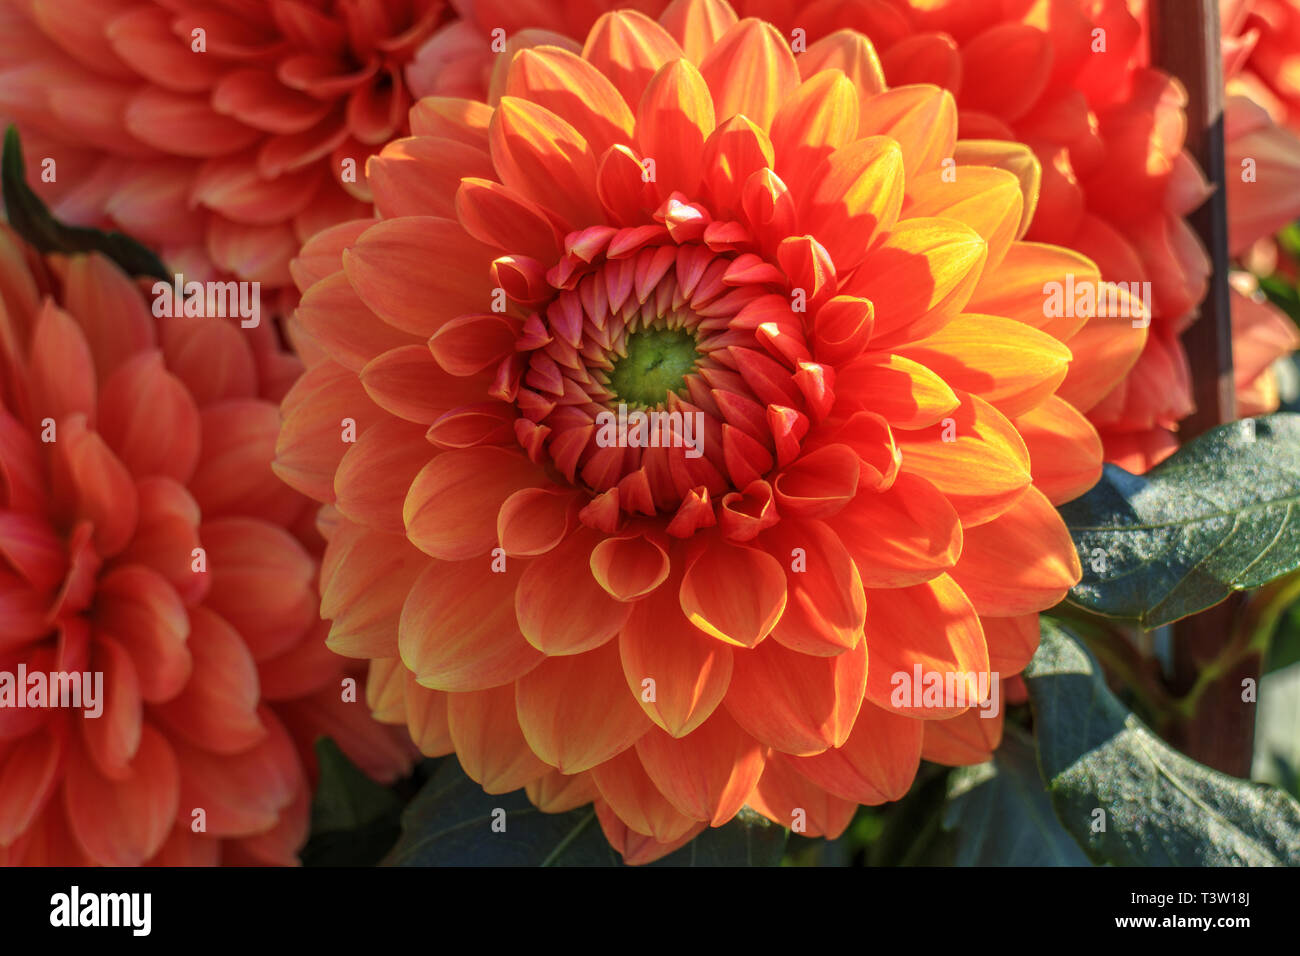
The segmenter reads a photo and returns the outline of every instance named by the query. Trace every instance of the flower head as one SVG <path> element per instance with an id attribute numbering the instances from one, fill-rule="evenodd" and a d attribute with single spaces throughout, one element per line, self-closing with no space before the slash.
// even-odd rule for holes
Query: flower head
<path id="1" fill-rule="evenodd" d="M 1101 283 L 1096 265 L 1074 251 L 1022 240 L 1039 196 L 1039 165 L 1023 145 L 958 141 L 954 98 L 934 85 L 886 87 L 872 43 L 853 30 L 825 37 L 797 59 L 775 27 L 712 2 L 676 3 L 660 23 L 631 10 L 602 15 L 577 53 L 546 44 L 515 53 L 493 105 L 445 97 L 421 100 L 411 112 L 412 137 L 386 146 L 369 170 L 381 221 L 343 224 L 310 240 L 294 269 L 304 293 L 294 324 L 309 369 L 285 398 L 276 472 L 336 512 L 321 578 L 333 649 L 376 661 L 370 686 L 376 712 L 405 721 L 424 753 L 452 752 L 489 793 L 524 787 L 538 807 L 557 811 L 594 799 L 605 832 L 630 862 L 652 859 L 749 805 L 787 826 L 801 808 L 808 833 L 840 833 L 858 804 L 894 800 L 908 789 L 921 756 L 956 763 L 985 759 L 1002 726 L 964 699 L 923 702 L 898 694 L 899 675 L 951 674 L 963 688 L 1020 671 L 1038 642 L 1035 612 L 1056 603 L 1080 574 L 1072 543 L 1052 505 L 1085 491 L 1099 476 L 1102 446 L 1084 415 L 1141 353 L 1146 324 L 1044 309 L 1045 283 Z M 339 441 L 341 419 L 356 422 L 356 442 Z"/>
<path id="2" fill-rule="evenodd" d="M 17 120 L 34 155 L 56 160 L 56 179 L 36 185 L 63 219 L 95 225 L 107 222 L 162 250 L 165 260 L 200 280 L 217 271 L 275 286 L 291 286 L 288 263 L 304 240 L 320 228 L 367 213 L 370 195 L 362 173 L 366 159 L 378 147 L 404 132 L 410 101 L 402 71 L 420 44 L 454 13 L 446 0 L 282 0 L 271 3 L 212 4 L 201 0 L 123 4 L 82 1 L 52 5 L 22 0 L 0 9 L 0 114 Z M 78 24 L 75 39 L 66 33 L 71 22 Z"/>
<path id="3" fill-rule="evenodd" d="M 99 254 L 40 257 L 0 223 L 0 777 L 0 861 L 6 864 L 291 863 L 306 836 L 313 738 L 327 732 L 377 777 L 392 777 L 407 763 L 405 748 L 342 696 L 341 681 L 356 670 L 324 650 L 315 594 L 318 542 L 301 496 L 277 482 L 269 466 L 277 426 L 275 377 L 294 362 L 265 340 L 220 319 L 155 319 L 142 290 Z"/>

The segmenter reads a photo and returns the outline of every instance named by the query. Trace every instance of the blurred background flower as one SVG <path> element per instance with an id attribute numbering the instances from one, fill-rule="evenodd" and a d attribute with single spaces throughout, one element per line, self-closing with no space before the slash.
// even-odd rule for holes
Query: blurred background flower
<path id="1" fill-rule="evenodd" d="M 53 707 L 0 708 L 0 864 L 292 864 L 307 835 L 316 736 L 328 733 L 371 775 L 389 781 L 409 764 L 408 747 L 370 719 L 363 703 L 344 703 L 343 679 L 365 675 L 324 648 L 315 590 L 320 542 L 306 499 L 279 483 L 270 470 L 279 396 L 298 363 L 277 350 L 267 325 L 251 331 L 219 318 L 155 318 L 140 287 L 99 254 L 40 256 L 0 223 L 0 670 L 8 674 L 65 671 L 102 673 L 102 716 Z"/>

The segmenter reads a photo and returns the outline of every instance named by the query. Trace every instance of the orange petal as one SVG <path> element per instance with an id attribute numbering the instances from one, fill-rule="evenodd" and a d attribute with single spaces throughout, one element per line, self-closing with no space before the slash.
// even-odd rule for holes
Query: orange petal
<path id="1" fill-rule="evenodd" d="M 95 546 L 101 556 L 107 557 L 119 553 L 129 541 L 138 521 L 138 496 L 129 473 L 98 434 L 87 430 L 83 416 L 78 415 L 58 423 L 55 464 L 55 488 L 70 487 L 75 497 L 73 508 L 75 516 L 89 521 L 93 525 Z"/>
<path id="2" fill-rule="evenodd" d="M 100 255 L 75 255 L 68 258 L 63 276 L 63 306 L 79 323 L 89 345 L 100 380 L 105 380 L 122 361 L 140 351 L 155 346 L 156 320 L 151 316 L 147 298 L 141 296 L 139 286 L 115 264 Z"/>
<path id="3" fill-rule="evenodd" d="M 542 208 L 510 189 L 487 179 L 463 176 L 455 196 L 456 216 L 468 233 L 477 239 L 508 253 L 525 255 L 543 262 L 555 261 L 561 255 L 561 246 L 556 229 Z"/>
<path id="4" fill-rule="evenodd" d="M 771 138 L 777 161 L 775 168 L 784 181 L 791 183 L 816 182 L 810 178 L 821 161 L 856 138 L 859 103 L 856 89 L 847 77 L 835 71 L 827 71 L 811 75 L 797 88 L 791 97 L 780 106 L 772 121 Z"/>
<path id="5" fill-rule="evenodd" d="M 206 519 L 232 514 L 257 517 L 274 523 L 287 524 L 302 512 L 303 499 L 277 478 L 272 468 L 279 436 L 280 416 L 278 407 L 270 401 L 248 399 L 222 402 L 200 410 L 202 440 L 198 463 L 188 488 Z"/>
<path id="6" fill-rule="evenodd" d="M 834 526 L 857 567 L 865 587 L 903 587 L 927 581 L 955 565 L 962 550 L 963 532 L 957 512 L 931 482 L 903 471 L 889 489 L 877 493 L 863 492 L 837 517 Z"/>
<path id="7" fill-rule="evenodd" d="M 1016 236 L 1022 220 L 1024 203 L 1020 180 L 1010 172 L 999 168 L 963 165 L 951 171 L 956 177 L 947 176 L 948 168 L 929 172 L 908 181 L 908 200 L 904 207 L 906 217 L 939 217 L 957 220 L 969 226 L 984 238 L 989 247 L 988 268 L 993 268 L 1002 261 Z"/>
<path id="8" fill-rule="evenodd" d="M 372 401 L 394 415 L 407 421 L 428 425 L 436 421 L 449 410 L 474 403 L 486 395 L 490 383 L 487 376 L 453 376 L 439 366 L 427 344 L 401 346 L 378 355 L 360 370 L 361 384 Z"/>
<path id="9" fill-rule="evenodd" d="M 853 82 L 859 93 L 864 107 L 869 94 L 878 93 L 886 89 L 885 76 L 874 46 L 864 33 L 853 29 L 839 29 L 823 37 L 812 44 L 796 59 L 802 74 L 806 79 L 818 72 L 829 70 L 840 70 Z"/>
<path id="10" fill-rule="evenodd" d="M 835 530 L 823 522 L 785 519 L 763 534 L 759 542 L 785 569 L 788 600 L 784 611 L 772 633 L 772 638 L 793 651 L 818 656 L 832 656 L 854 648 L 862 637 L 866 606 L 861 579 L 848 550 Z"/>
<path id="11" fill-rule="evenodd" d="M 625 864 L 631 866 L 644 865 L 662 858 L 682 847 L 707 827 L 701 822 L 670 843 L 661 843 L 653 838 L 629 828 L 603 799 L 597 799 L 594 805 L 601 828 L 608 842 L 622 857 Z"/>
<path id="12" fill-rule="evenodd" d="M 754 647 L 771 632 L 786 606 L 786 580 L 782 565 L 767 553 L 750 548 L 738 547 L 714 538 L 696 558 L 688 563 L 679 592 L 681 608 L 692 624 L 722 641 L 741 647 Z"/>
<path id="13" fill-rule="evenodd" d="M 677 43 L 663 27 L 639 11 L 620 10 L 602 15 L 590 29 L 582 53 L 583 59 L 589 62 L 603 75 L 610 79 L 627 104 L 639 104 L 643 93 L 652 76 L 667 62 L 681 58 L 683 54 Z"/>
<path id="14" fill-rule="evenodd" d="M 492 572 L 487 559 L 451 563 L 431 562 L 411 587 L 400 617 L 398 639 L 402 662 L 413 672 L 422 686 L 441 691 L 470 691 L 487 689 L 511 682 L 539 666 L 544 656 L 527 643 L 516 624 L 513 596 L 520 575 L 514 563 L 504 572 Z"/>
<path id="15" fill-rule="evenodd" d="M 543 46 L 520 51 L 511 61 L 505 87 L 505 95 L 524 99 L 542 106 L 572 125 L 587 141 L 598 155 L 617 143 L 629 144 L 633 142 L 634 116 L 619 91 L 602 72 L 586 60 L 558 47 Z"/>
<path id="16" fill-rule="evenodd" d="M 331 535 L 321 567 L 321 616 L 332 621 L 327 644 L 335 653 L 356 658 L 395 658 L 397 654 L 397 630 L 403 604 L 417 576 L 430 562 L 401 535 L 376 532 L 342 520 L 337 530 Z"/>
<path id="17" fill-rule="evenodd" d="M 659 197 L 666 200 L 676 190 L 694 196 L 700 182 L 704 145 L 715 126 L 714 107 L 708 84 L 692 64 L 683 58 L 664 64 L 649 81 L 637 110 L 637 137 L 643 157 L 653 160 L 655 188 Z"/>
<path id="18" fill-rule="evenodd" d="M 205 608 L 199 607 L 190 611 L 190 631 L 187 645 L 194 661 L 193 676 L 180 695 L 155 707 L 154 711 L 171 731 L 186 741 L 211 752 L 229 754 L 245 750 L 259 742 L 267 734 L 257 714 L 259 687 L 257 668 L 239 633 L 219 616 Z"/>
<path id="19" fill-rule="evenodd" d="M 503 96 L 489 129 L 492 159 L 502 183 L 524 197 L 554 213 L 574 229 L 603 222 L 603 213 L 595 189 L 597 167 L 594 153 L 589 143 L 574 127 L 543 106 L 513 96 Z"/>
<path id="20" fill-rule="evenodd" d="M 814 657 L 795 652 L 774 641 L 768 641 L 751 650 L 736 652 L 732 681 L 725 700 L 727 710 L 740 726 L 760 741 L 785 753 L 807 755 L 821 752 L 830 747 L 844 744 L 863 699 L 867 678 L 867 641 L 860 641 L 853 649 L 833 657 Z"/>
<path id="21" fill-rule="evenodd" d="M 681 610 L 678 595 L 680 571 L 676 569 L 666 583 L 636 604 L 620 636 L 619 647 L 624 675 L 632 694 L 655 724 L 677 737 L 690 733 L 712 713 L 725 696 L 731 678 L 733 653 L 730 647 L 710 637 L 689 622 Z"/>
<path id="22" fill-rule="evenodd" d="M 868 591 L 871 612 L 867 622 L 867 637 L 872 663 L 865 692 L 869 700 L 878 706 L 902 714 L 931 719 L 950 717 L 975 704 L 979 698 L 975 684 L 981 676 L 988 682 L 989 658 L 980 620 L 968 598 L 950 576 L 945 574 L 919 585 L 885 591 Z M 936 704 L 923 698 L 925 683 L 936 676 L 946 684 L 950 675 L 955 675 L 965 700 L 945 699 Z M 917 667 L 920 671 L 921 683 L 916 680 Z"/>
<path id="23" fill-rule="evenodd" d="M 348 279 L 364 303 L 379 317 L 397 329 L 425 338 L 457 315 L 490 309 L 493 294 L 488 269 L 497 252 L 469 237 L 457 222 L 426 216 L 410 216 L 377 223 L 366 230 L 344 254 L 344 266 Z"/>
<path id="24" fill-rule="evenodd" d="M 1025 144 L 993 139 L 962 139 L 957 143 L 953 158 L 964 171 L 968 167 L 994 167 L 1010 173 L 1016 177 L 1021 195 L 1020 220 L 1015 229 L 1014 239 L 1022 239 L 1032 222 L 1041 190 L 1042 169 L 1039 161 L 1031 148 Z M 991 248 L 990 261 L 993 265 L 999 264 L 1007 249 L 998 250 Z M 967 203 L 960 206 L 965 213 Z M 977 173 L 981 178 L 987 174 Z"/>
<path id="25" fill-rule="evenodd" d="M 1075 289 L 1100 282 L 1100 275 L 1095 264 L 1081 253 L 1055 246 L 1025 242 L 1014 242 L 997 268 L 985 270 L 966 305 L 968 312 L 996 315 L 1018 320 L 1065 341 L 1087 322 L 1086 316 L 1073 315 L 1074 309 L 1063 309 L 1063 315 L 1049 315 L 1048 296 L 1044 290 L 1048 283 L 1065 283 L 1068 276 L 1073 276 Z"/>
<path id="26" fill-rule="evenodd" d="M 655 727 L 637 741 L 635 750 L 652 783 L 676 809 L 691 819 L 708 821 L 712 826 L 719 826 L 732 818 L 744 805 L 762 773 L 764 762 L 764 748 L 738 726 L 726 711 L 716 712 L 691 734 L 677 739 Z"/>
<path id="27" fill-rule="evenodd" d="M 102 674 L 102 699 L 97 702 L 101 708 L 99 716 L 80 721 L 87 754 L 99 772 L 110 779 L 120 779 L 129 773 L 129 764 L 139 748 L 143 723 L 143 710 L 138 678 L 130 656 L 120 643 L 105 633 L 95 633 L 90 662 L 91 673 Z M 251 672 L 253 692 L 256 697 L 256 674 Z"/>
<path id="28" fill-rule="evenodd" d="M 660 17 L 660 23 L 681 45 L 687 59 L 698 64 L 716 42 L 737 22 L 737 14 L 725 0 L 682 0 L 670 4 Z"/>
<path id="29" fill-rule="evenodd" d="M 316 564 L 299 541 L 280 526 L 249 518 L 224 518 L 203 523 L 199 534 L 206 550 L 210 583 L 206 604 L 237 629 L 257 661 L 278 655 L 289 649 L 317 621 L 318 600 L 315 585 Z"/>
<path id="30" fill-rule="evenodd" d="M 561 813 L 583 806 L 600 797 L 590 773 L 567 775 L 549 769 L 546 774 L 530 782 L 526 787 L 527 798 L 541 811 L 547 813 Z"/>
<path id="31" fill-rule="evenodd" d="M 38 315 L 31 339 L 28 390 L 31 412 L 38 421 L 50 417 L 56 421 L 80 412 L 93 422 L 96 408 L 96 375 L 89 345 L 77 322 L 50 300 L 46 300 Z"/>
<path id="32" fill-rule="evenodd" d="M 897 435 L 903 458 L 902 470 L 927 478 L 953 504 L 966 528 L 989 521 L 1010 507 L 1031 483 L 1029 455 L 1024 443 L 1014 426 L 998 411 L 978 397 L 959 391 L 962 406 L 937 426 L 917 432 L 901 432 Z"/>
<path id="33" fill-rule="evenodd" d="M 636 536 L 624 538 L 606 538 L 593 548 L 589 560 L 592 573 L 599 585 L 618 600 L 633 602 L 645 597 L 666 580 L 670 570 L 670 562 L 667 553 L 648 537 Z"/>
<path id="34" fill-rule="evenodd" d="M 424 438 L 425 427 L 388 417 L 365 431 L 343 456 L 335 477 L 336 506 L 341 514 L 358 523 L 376 530 L 397 533 L 404 532 L 403 508 L 407 493 L 415 477 L 433 458 L 435 451 Z"/>
<path id="35" fill-rule="evenodd" d="M 632 746 L 652 725 L 622 676 L 618 648 L 612 642 L 581 655 L 548 658 L 516 682 L 516 704 L 519 721 L 530 747 L 542 760 L 568 775 L 592 769 Z"/>
<path id="36" fill-rule="evenodd" d="M 1040 636 L 1040 624 L 1037 612 L 1012 618 L 1004 618 L 980 616 L 989 653 L 991 671 L 999 673 L 1005 679 L 1022 671 L 1031 659 L 1039 644 Z"/>
<path id="37" fill-rule="evenodd" d="M 965 766 L 983 763 L 991 759 L 1001 740 L 1004 723 L 1004 712 L 1000 709 L 995 717 L 984 717 L 981 710 L 974 708 L 950 719 L 924 721 L 925 732 L 922 755 L 928 761 L 949 766 Z"/>
<path id="38" fill-rule="evenodd" d="M 1058 505 L 1077 497 L 1093 487 L 1101 476 L 1103 455 L 1102 442 L 1092 424 L 1073 406 L 1053 395 L 1036 408 L 1015 418 L 1015 425 L 1029 451 L 1034 486 L 1044 493 L 1052 503 Z"/>
<path id="39" fill-rule="evenodd" d="M 904 195 L 903 178 L 904 160 L 897 143 L 885 136 L 872 136 L 859 139 L 830 152 L 806 182 L 800 181 L 799 222 L 803 228 L 813 233 L 830 253 L 839 274 L 846 275 L 866 259 L 868 249 L 896 226 Z"/>
<path id="40" fill-rule="evenodd" d="M 333 483 L 338 464 L 350 446 L 343 439 L 349 421 L 359 435 L 383 414 L 368 397 L 355 373 L 332 362 L 325 362 L 310 369 L 296 382 L 282 403 L 283 426 L 277 437 L 272 471 L 287 485 L 319 501 L 332 503 L 334 496 Z"/>
<path id="41" fill-rule="evenodd" d="M 848 826 L 858 808 L 858 803 L 835 797 L 790 768 L 786 761 L 774 759 L 768 761 L 757 786 L 749 798 L 749 806 L 781 826 L 789 828 L 801 836 L 834 839 L 841 835 Z"/>
<path id="42" fill-rule="evenodd" d="M 547 655 L 579 654 L 599 646 L 618 634 L 628 619 L 631 608 L 608 594 L 594 578 L 589 565 L 590 554 L 601 536 L 584 527 L 571 535 L 543 559 L 530 562 L 515 593 L 515 606 L 520 629 L 529 642 Z"/>
<path id="43" fill-rule="evenodd" d="M 541 472 L 521 454 L 494 447 L 475 447 L 441 452 L 422 469 L 411 484 L 406 497 L 403 513 L 407 536 L 422 551 L 441 560 L 457 561 L 486 554 L 497 544 L 497 515 L 508 496 L 525 487 L 538 487 L 544 483 Z"/>
<path id="44" fill-rule="evenodd" d="M 892 428 L 910 430 L 927 428 L 958 408 L 959 400 L 941 373 L 902 355 L 888 352 L 875 352 L 867 354 L 836 371 L 836 388 L 837 396 L 856 406 L 883 416 Z"/>
<path id="45" fill-rule="evenodd" d="M 1011 616 L 1042 611 L 1058 603 L 1082 575 L 1075 547 L 1064 522 L 1043 493 L 1032 486 L 1010 509 L 991 522 L 966 531 L 961 558 L 951 574 L 981 615 Z"/>
<path id="46" fill-rule="evenodd" d="M 899 799 L 907 793 L 919 768 L 924 722 L 896 714 L 866 702 L 858 713 L 852 732 L 842 746 L 808 757 L 777 757 L 802 775 L 834 796 L 859 804 L 874 805 Z"/>
<path id="47" fill-rule="evenodd" d="M 191 477 L 199 456 L 200 416 L 193 400 L 181 382 L 166 370 L 161 352 L 151 350 L 123 363 L 110 375 L 101 392 L 100 432 L 127 469 L 137 477 L 156 475 L 169 477 L 183 483 Z"/>
<path id="48" fill-rule="evenodd" d="M 1132 298 L 1125 289 L 1103 282 L 1101 290 L 1115 289 L 1116 308 L 1107 310 L 1112 314 L 1099 315 L 1089 318 L 1086 324 L 1067 343 L 1073 356 L 1068 375 L 1056 393 L 1081 411 L 1088 411 L 1106 397 L 1137 363 L 1147 342 L 1151 317 L 1139 300 Z"/>
<path id="49" fill-rule="evenodd" d="M 726 120 L 737 114 L 743 114 L 764 128 L 769 128 L 777 111 L 800 84 L 799 72 L 788 43 L 772 25 L 754 18 L 747 18 L 737 23 L 718 39 L 700 65 L 700 71 L 713 94 L 715 113 L 719 119 Z"/>
<path id="50" fill-rule="evenodd" d="M 661 843 L 670 843 L 695 828 L 697 820 L 678 811 L 657 788 L 642 766 L 635 748 L 630 748 L 593 769 L 592 776 L 603 799 L 628 827 Z"/>
<path id="51" fill-rule="evenodd" d="M 125 565 L 114 568 L 100 579 L 96 596 L 95 625 L 120 641 L 130 656 L 138 676 L 141 697 L 152 703 L 168 700 L 179 692 L 192 673 L 192 656 L 187 646 L 190 624 L 185 608 L 172 586 L 156 572 L 139 565 Z"/>
<path id="52" fill-rule="evenodd" d="M 266 707 L 261 712 L 269 732 L 259 744 L 236 755 L 218 756 L 172 738 L 180 771 L 180 812 L 182 820 L 190 821 L 193 808 L 203 808 L 208 834 L 223 837 L 252 835 L 273 827 L 305 784 L 303 770 L 288 732 Z"/>
<path id="53" fill-rule="evenodd" d="M 942 160 L 953 155 L 957 139 L 957 107 L 950 92 L 928 85 L 895 86 L 872 97 L 863 97 L 859 136 L 882 135 L 895 139 L 901 148 L 907 179 L 911 179 L 938 166 Z"/>
<path id="54" fill-rule="evenodd" d="M 918 218 L 899 221 L 898 226 L 868 255 L 843 291 L 873 300 L 875 319 L 871 348 L 880 348 L 889 343 L 914 341 L 937 332 L 965 308 L 984 266 L 988 248 L 981 236 L 969 227 L 951 220 Z"/>
<path id="55" fill-rule="evenodd" d="M 0 839 L 5 842 L 0 845 L 8 849 L 30 832 L 33 822 L 39 819 L 42 811 L 63 778 L 66 732 L 40 732 L 23 735 L 7 747 L 0 758 L 0 770 L 7 784 L 0 794 Z M 0 859 L 11 865 L 15 860 L 5 858 L 0 849 Z"/>
<path id="56" fill-rule="evenodd" d="M 457 757 L 466 774 L 490 794 L 508 793 L 547 773 L 549 768 L 533 754 L 524 738 L 516 716 L 514 684 L 506 685 L 478 692 L 449 694 L 447 700 L 448 725 Z"/>
<path id="57" fill-rule="evenodd" d="M 454 745 L 450 735 L 448 710 L 449 694 L 424 687 L 417 683 L 416 675 L 403 666 L 403 673 L 405 678 L 406 722 L 412 740 L 423 755 L 432 757 L 441 756 L 454 752 Z"/>
<path id="58" fill-rule="evenodd" d="M 976 394 L 1007 416 L 1019 415 L 1039 405 L 1060 386 L 1065 377 L 1071 358 L 1071 350 L 1049 335 L 1017 321 L 994 316 L 963 314 L 927 338 L 899 347 L 898 354 L 919 362 L 936 373 L 952 387 Z"/>
<path id="59" fill-rule="evenodd" d="M 495 174 L 485 141 L 481 146 L 472 146 L 456 140 L 427 136 L 413 136 L 392 141 L 366 162 L 366 175 L 373 193 L 376 208 L 385 219 L 403 216 L 433 216 L 451 219 L 455 217 L 455 195 L 462 176 L 491 177 Z"/>
<path id="60" fill-rule="evenodd" d="M 126 777 L 112 781 L 101 776 L 87 757 L 74 752 L 69 758 L 65 792 L 68 817 L 72 832 L 83 851 L 97 864 L 115 866 L 140 865 L 161 847 L 172 827 L 179 805 L 179 774 L 176 756 L 161 733 L 147 725 L 143 728 L 140 744 Z"/>
<path id="61" fill-rule="evenodd" d="M 499 314 L 469 314 L 456 317 L 443 325 L 430 339 L 428 345 L 436 361 L 449 375 L 468 377 L 489 369 L 513 352 L 518 331 L 518 320 Z"/>
<path id="62" fill-rule="evenodd" d="M 554 486 L 525 488 L 511 494 L 502 505 L 497 516 L 498 541 L 507 555 L 525 557 L 548 553 L 564 541 L 575 522 L 580 496 L 572 490 Z"/>

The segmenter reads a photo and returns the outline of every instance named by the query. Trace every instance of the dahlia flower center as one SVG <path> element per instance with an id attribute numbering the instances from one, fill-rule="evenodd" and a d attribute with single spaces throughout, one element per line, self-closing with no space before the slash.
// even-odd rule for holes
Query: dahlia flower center
<path id="1" fill-rule="evenodd" d="M 523 319 L 513 353 L 498 369 L 493 394 L 517 405 L 516 438 L 532 459 L 593 497 L 582 519 L 593 527 L 614 528 L 626 515 L 665 516 L 670 532 L 686 534 L 715 522 L 715 511 L 728 495 L 740 497 L 797 457 L 802 438 L 832 402 L 829 371 L 812 361 L 784 273 L 757 257 L 644 226 L 625 229 L 598 227 L 568 235 L 565 255 L 545 276 L 552 294 L 539 301 L 534 291 L 518 301 L 538 310 Z"/>
<path id="2" fill-rule="evenodd" d="M 683 328 L 658 327 L 645 329 L 630 336 L 626 344 L 627 353 L 616 361 L 609 375 L 609 385 L 618 403 L 645 408 L 657 408 L 664 405 L 670 392 L 680 395 L 685 383 L 685 376 L 694 369 L 699 358 L 694 335 Z"/>

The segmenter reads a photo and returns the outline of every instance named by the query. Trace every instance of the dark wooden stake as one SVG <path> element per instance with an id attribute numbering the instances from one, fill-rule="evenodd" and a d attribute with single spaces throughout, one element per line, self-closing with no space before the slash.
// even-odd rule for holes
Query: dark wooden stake
<path id="1" fill-rule="evenodd" d="M 1180 433 L 1183 442 L 1236 417 L 1228 275 L 1227 217 L 1220 26 L 1217 0 L 1151 0 L 1150 9 L 1151 63 L 1180 79 L 1188 93 L 1188 148 L 1215 191 L 1189 219 L 1214 263 L 1208 292 L 1197 319 L 1182 336 L 1192 372 L 1196 412 L 1182 423 Z M 1235 776 L 1249 777 L 1253 747 L 1255 704 L 1242 702 L 1242 680 L 1259 678 L 1260 660 L 1257 655 L 1242 661 L 1204 691 L 1194 716 L 1169 728 L 1172 742 L 1195 759 Z M 1193 686 L 1201 669 L 1223 652 L 1241 615 L 1242 597 L 1234 594 L 1226 603 L 1174 624 L 1172 691 L 1181 696 Z"/>

